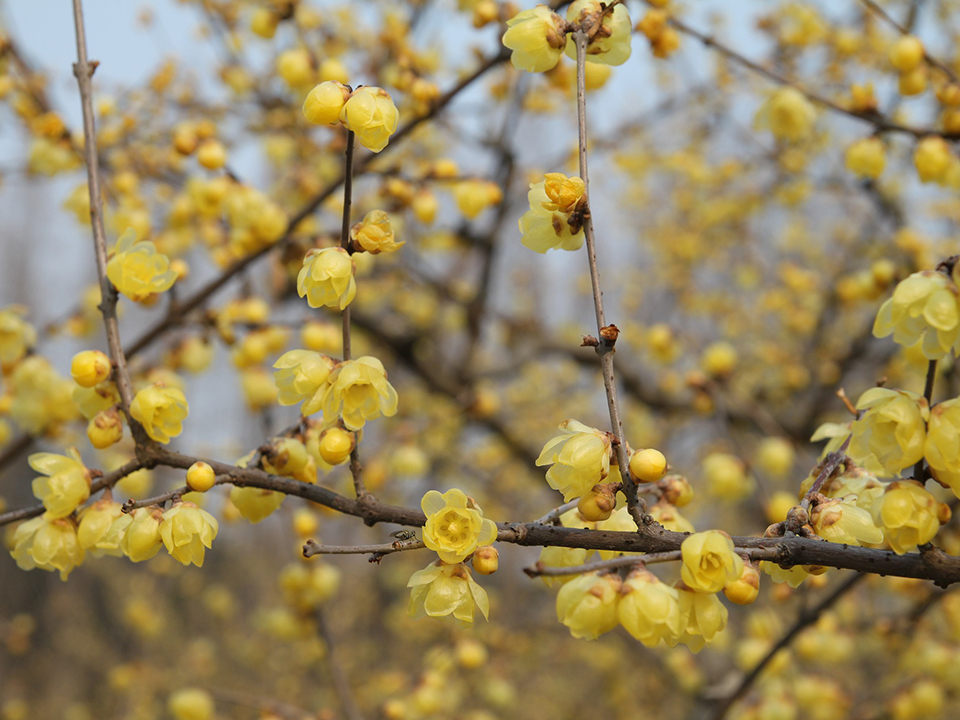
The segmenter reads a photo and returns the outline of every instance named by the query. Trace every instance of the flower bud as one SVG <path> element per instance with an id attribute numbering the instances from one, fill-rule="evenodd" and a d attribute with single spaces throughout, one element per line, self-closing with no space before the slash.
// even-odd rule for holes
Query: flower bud
<path id="1" fill-rule="evenodd" d="M 752 563 L 745 562 L 740 577 L 733 581 L 729 582 L 724 586 L 723 591 L 728 600 L 739 605 L 745 605 L 753 603 L 757 598 L 759 591 L 760 576 L 758 568 Z"/>
<path id="2" fill-rule="evenodd" d="M 216 170 L 222 168 L 226 162 L 227 156 L 226 150 L 221 142 L 217 140 L 210 139 L 203 142 L 198 148 L 196 157 L 200 165 L 211 170 Z"/>
<path id="3" fill-rule="evenodd" d="M 670 474 L 658 481 L 657 486 L 662 491 L 662 498 L 667 502 L 675 506 L 680 507 L 688 505 L 694 498 L 694 489 L 686 477 L 676 474 Z"/>
<path id="4" fill-rule="evenodd" d="M 489 545 L 478 548 L 473 555 L 472 564 L 474 570 L 481 575 L 490 575 L 497 571 L 499 559 L 499 553 L 497 549 Z"/>
<path id="5" fill-rule="evenodd" d="M 319 445 L 319 452 L 322 459 L 331 465 L 339 465 L 347 461 L 356 446 L 356 438 L 355 434 L 338 427 L 331 427 L 321 433 Z"/>
<path id="6" fill-rule="evenodd" d="M 216 476 L 212 467 L 209 464 L 199 461 L 192 464 L 188 469 L 186 475 L 186 484 L 192 491 L 201 492 L 205 492 L 211 489 L 215 483 Z"/>
<path id="7" fill-rule="evenodd" d="M 115 406 L 99 412 L 89 422 L 87 428 L 87 436 L 93 446 L 98 449 L 104 449 L 120 441 L 123 435 L 123 423 Z"/>
<path id="8" fill-rule="evenodd" d="M 924 54 L 923 44 L 917 37 L 910 35 L 904 35 L 897 40 L 889 50 L 888 57 L 892 66 L 901 73 L 909 72 L 920 66 L 923 60 Z"/>
<path id="9" fill-rule="evenodd" d="M 667 461 L 663 454 L 658 450 L 651 448 L 647 448 L 634 453 L 629 461 L 629 471 L 634 480 L 641 483 L 655 482 L 663 478 L 667 470 Z"/>
<path id="10" fill-rule="evenodd" d="M 76 354 L 73 358 L 71 364 L 71 374 L 75 382 L 83 388 L 92 388 L 109 377 L 112 371 L 111 361 L 104 352 L 93 350 L 88 350 Z"/>
<path id="11" fill-rule="evenodd" d="M 311 123 L 321 125 L 339 125 L 341 111 L 350 93 L 349 88 L 336 81 L 329 80 L 321 83 L 312 89 L 305 99 L 302 110 L 305 117 Z"/>

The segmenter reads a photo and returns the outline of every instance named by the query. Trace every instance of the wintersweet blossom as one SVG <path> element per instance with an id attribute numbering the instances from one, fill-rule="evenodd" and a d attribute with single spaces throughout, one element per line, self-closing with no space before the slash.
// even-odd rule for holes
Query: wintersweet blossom
<path id="1" fill-rule="evenodd" d="M 694 592 L 713 593 L 721 591 L 726 584 L 739 578 L 743 569 L 743 560 L 736 554 L 734 545 L 729 535 L 718 530 L 710 530 L 691 535 L 685 539 L 681 545 L 682 562 L 681 575 L 684 583 Z"/>
<path id="2" fill-rule="evenodd" d="M 36 453 L 29 456 L 28 461 L 31 469 L 43 474 L 32 481 L 32 489 L 35 496 L 42 501 L 46 511 L 43 516 L 51 520 L 68 516 L 89 497 L 91 485 L 90 473 L 83 464 L 76 448 L 70 448 L 66 456 L 49 453 Z"/>
<path id="3" fill-rule="evenodd" d="M 312 308 L 327 307 L 335 307 L 342 310 L 350 304 L 356 295 L 355 266 L 347 251 L 339 247 L 321 249 L 313 248 L 306 253 L 297 281 L 297 289 L 300 297 L 306 296 L 308 304 Z"/>
<path id="4" fill-rule="evenodd" d="M 340 113 L 340 121 L 349 130 L 353 131 L 361 145 L 376 153 L 382 151 L 388 143 L 390 136 L 396 131 L 399 120 L 399 113 L 390 95 L 382 88 L 371 86 L 363 86 L 354 91 L 344 104 Z"/>
<path id="5" fill-rule="evenodd" d="M 564 22 L 555 12 L 545 5 L 537 5 L 534 9 L 522 11 L 506 22 L 508 27 L 502 38 L 503 45 L 512 51 L 511 61 L 515 68 L 533 72 L 544 72 L 556 66 L 568 40 L 563 28 Z"/>
<path id="6" fill-rule="evenodd" d="M 631 54 L 631 40 L 632 26 L 628 10 L 625 4 L 617 4 L 610 13 L 599 0 L 575 0 L 567 10 L 567 22 L 585 25 L 588 16 L 595 16 L 602 13 L 602 23 L 599 29 L 587 43 L 585 61 L 593 63 L 600 63 L 613 66 L 621 65 L 628 60 Z M 572 39 L 565 48 L 566 55 L 576 60 L 576 44 Z"/>
<path id="7" fill-rule="evenodd" d="M 875 458 L 878 466 L 877 474 L 896 475 L 904 468 L 914 464 L 923 457 L 926 437 L 926 421 L 931 415 L 925 398 L 913 392 L 876 387 L 862 393 L 856 405 L 857 409 L 865 411 L 851 426 L 852 438 L 847 453 L 854 461 L 873 471 L 872 464 L 865 461 Z"/>
<path id="8" fill-rule="evenodd" d="M 189 413 L 187 401 L 182 391 L 178 388 L 165 386 L 161 383 L 156 383 L 137 392 L 130 406 L 131 416 L 142 425 L 150 438 L 164 444 L 169 443 L 172 437 L 182 434 L 182 423 Z"/>
<path id="9" fill-rule="evenodd" d="M 168 552 L 184 565 L 194 564 L 199 567 L 203 565 L 205 550 L 212 547 L 212 542 L 218 531 L 218 521 L 209 513 L 190 502 L 180 502 L 164 512 L 159 529 L 161 539 Z"/>
<path id="10" fill-rule="evenodd" d="M 486 619 L 489 614 L 489 599 L 484 589 L 473 580 L 470 570 L 462 564 L 447 565 L 440 560 L 413 574 L 406 585 L 412 589 L 407 613 L 416 619 L 426 616 L 437 617 L 451 615 L 466 624 L 472 623 L 477 609 Z"/>
<path id="11" fill-rule="evenodd" d="M 889 484 L 884 493 L 873 502 L 873 519 L 882 530 L 885 538 L 894 552 L 902 554 L 916 550 L 918 546 L 930 542 L 936 535 L 940 527 L 938 516 L 938 504 L 935 498 L 918 482 L 910 480 L 900 480 Z"/>
<path id="12" fill-rule="evenodd" d="M 940 360 L 956 346 L 960 337 L 960 308 L 958 304 L 958 290 L 951 278 L 940 272 L 928 270 L 912 274 L 897 285 L 892 296 L 881 305 L 874 324 L 873 333 L 876 337 L 885 337 L 892 334 L 895 342 L 905 347 L 917 345 L 925 357 L 931 360 Z"/>
<path id="13" fill-rule="evenodd" d="M 672 647 L 676 645 L 682 630 L 679 596 L 677 590 L 662 582 L 648 570 L 638 570 L 631 573 L 623 583 L 621 591 L 622 595 L 617 608 L 619 622 L 633 637 L 648 647 L 655 647 L 663 642 Z"/>
<path id="14" fill-rule="evenodd" d="M 0 365 L 10 365 L 21 359 L 36 342 L 36 330 L 23 317 L 26 312 L 26 308 L 22 306 L 10 306 L 0 310 Z"/>
<path id="15" fill-rule="evenodd" d="M 618 607 L 621 597 L 621 581 L 619 576 L 615 574 L 588 573 L 580 576 L 562 586 L 557 596 L 556 605 L 558 620 L 568 627 L 574 638 L 594 639 L 616 627 L 618 620 Z"/>
<path id="16" fill-rule="evenodd" d="M 378 254 L 382 252 L 394 252 L 404 245 L 404 241 L 396 241 L 394 231 L 391 225 L 389 215 L 381 210 L 372 210 L 365 215 L 362 221 L 353 225 L 350 231 L 350 238 L 355 246 L 372 254 Z"/>
<path id="17" fill-rule="evenodd" d="M 339 82 L 329 80 L 319 84 L 310 91 L 304 101 L 302 108 L 303 115 L 310 123 L 321 125 L 339 125 L 341 112 L 346 101 L 350 94 L 349 88 Z"/>
<path id="18" fill-rule="evenodd" d="M 18 526 L 13 536 L 13 547 L 11 554 L 19 567 L 24 570 L 39 569 L 50 571 L 59 571 L 61 580 L 66 581 L 71 571 L 82 563 L 85 555 L 84 550 L 78 541 L 76 525 L 71 518 L 51 519 L 41 516 L 25 522 Z"/>
<path id="19" fill-rule="evenodd" d="M 177 273 L 170 268 L 170 262 L 166 255 L 157 252 L 155 245 L 149 241 L 137 242 L 135 230 L 128 229 L 118 240 L 107 266 L 107 276 L 117 290 L 132 300 L 138 302 L 146 300 L 152 295 L 166 291 L 172 286 L 177 278 Z"/>
<path id="20" fill-rule="evenodd" d="M 364 356 L 343 362 L 337 365 L 328 379 L 328 389 L 323 402 L 324 418 L 331 419 L 340 415 L 346 428 L 350 430 L 360 430 L 370 420 L 383 416 L 390 417 L 397 413 L 398 397 L 395 388 L 387 381 L 387 374 L 380 360 L 370 356 Z"/>
<path id="21" fill-rule="evenodd" d="M 543 182 L 531 184 L 528 194 L 529 210 L 519 220 L 522 245 L 542 254 L 553 248 L 574 251 L 582 247 L 584 240 L 581 211 L 584 198 L 584 182 L 578 177 L 567 177 L 559 172 L 546 175 Z"/>
<path id="22" fill-rule="evenodd" d="M 811 513 L 811 525 L 816 534 L 830 542 L 859 546 L 864 543 L 877 544 L 883 541 L 883 533 L 875 524 L 869 511 L 856 505 L 856 495 L 842 498 L 829 500 L 815 504 Z"/>
<path id="23" fill-rule="evenodd" d="M 308 350 L 298 349 L 284 353 L 274 364 L 274 379 L 279 392 L 278 401 L 281 405 L 288 406 L 305 400 L 300 412 L 305 416 L 310 415 L 320 410 L 327 387 L 327 380 L 336 364 L 330 357 Z"/>
<path id="24" fill-rule="evenodd" d="M 557 427 L 563 434 L 554 437 L 545 444 L 536 462 L 537 467 L 551 464 L 545 475 L 549 485 L 563 494 L 565 501 L 580 497 L 589 492 L 594 485 L 604 480 L 610 472 L 610 461 L 611 439 L 610 434 L 585 425 L 573 419 L 568 419 Z"/>
<path id="25" fill-rule="evenodd" d="M 160 533 L 160 526 L 162 518 L 162 512 L 156 508 L 142 507 L 116 520 L 114 524 L 122 532 L 119 543 L 124 554 L 133 562 L 142 562 L 155 556 L 163 545 Z"/>
<path id="26" fill-rule="evenodd" d="M 768 130 L 778 139 L 794 142 L 802 141 L 810 135 L 816 118 L 816 110 L 803 93 L 793 87 L 787 86 L 775 90 L 758 111 L 755 120 L 755 127 Z"/>
<path id="27" fill-rule="evenodd" d="M 960 441 L 960 399 L 955 398 L 935 404 L 930 413 L 924 450 L 924 455 L 934 476 L 940 482 L 950 487 L 956 495 L 960 498 Z"/>
<path id="28" fill-rule="evenodd" d="M 442 494 L 434 490 L 429 491 L 422 497 L 421 506 L 426 518 L 422 536 L 426 547 L 437 552 L 442 561 L 449 564 L 455 564 L 463 561 L 479 547 L 491 544 L 497 538 L 497 525 L 491 520 L 483 518 L 482 512 L 477 504 L 460 490 L 455 488 Z"/>
<path id="29" fill-rule="evenodd" d="M 677 592 L 679 598 L 682 630 L 678 642 L 686 645 L 692 652 L 697 653 L 719 633 L 725 628 L 728 617 L 728 611 L 716 594 L 695 592 L 680 587 Z"/>

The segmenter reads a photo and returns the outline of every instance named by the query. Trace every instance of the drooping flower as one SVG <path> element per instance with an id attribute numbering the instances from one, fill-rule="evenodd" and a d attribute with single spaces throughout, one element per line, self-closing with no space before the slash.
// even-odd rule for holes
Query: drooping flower
<path id="1" fill-rule="evenodd" d="M 482 512 L 473 500 L 465 495 L 461 490 L 454 488 L 442 494 L 434 490 L 428 491 L 422 499 L 421 506 L 426 518 L 422 536 L 426 547 L 437 552 L 442 561 L 449 564 L 461 563 L 479 547 L 491 544 L 497 537 L 497 526 L 492 520 L 483 518 Z"/>
<path id="2" fill-rule="evenodd" d="M 631 40 L 632 26 L 628 10 L 625 4 L 619 4 L 614 7 L 612 12 L 608 12 L 600 0 L 577 0 L 567 9 L 567 22 L 583 24 L 588 16 L 603 13 L 601 28 L 587 41 L 585 61 L 615 66 L 620 65 L 627 61 L 631 54 Z M 576 44 L 572 38 L 565 48 L 566 55 L 576 60 Z"/>
<path id="3" fill-rule="evenodd" d="M 209 513 L 190 502 L 180 502 L 164 512 L 159 529 L 161 539 L 168 552 L 185 566 L 192 564 L 202 568 L 206 549 L 211 548 L 218 531 L 218 521 Z"/>
<path id="4" fill-rule="evenodd" d="M 740 577 L 743 567 L 743 560 L 735 551 L 734 545 L 729 535 L 718 530 L 710 530 L 691 535 L 684 540 L 681 546 L 682 559 L 681 574 L 684 583 L 694 592 L 713 593 L 721 591 L 726 584 Z"/>
<path id="5" fill-rule="evenodd" d="M 51 519 L 41 516 L 25 522 L 18 526 L 13 537 L 14 546 L 11 555 L 22 570 L 30 570 L 36 568 L 48 571 L 59 571 L 61 580 L 66 581 L 71 571 L 82 563 L 85 555 L 84 550 L 78 541 L 76 524 L 70 518 Z"/>
<path id="6" fill-rule="evenodd" d="M 619 622 L 633 637 L 648 647 L 656 647 L 662 641 L 672 647 L 676 645 L 682 630 L 679 596 L 677 590 L 662 582 L 648 570 L 638 570 L 631 573 L 623 583 L 621 591 L 622 595 L 617 608 Z"/>
<path id="7" fill-rule="evenodd" d="M 247 487 L 233 486 L 230 491 L 230 500 L 244 518 L 250 522 L 255 524 L 260 522 L 273 513 L 283 502 L 286 496 L 284 493 L 255 487 Z"/>
<path id="8" fill-rule="evenodd" d="M 558 619 L 568 627 L 574 638 L 594 639 L 616 627 L 618 620 L 618 605 L 620 601 L 621 580 L 617 574 L 599 574 L 594 572 L 579 576 L 562 586 L 558 594 L 556 604 Z"/>
<path id="9" fill-rule="evenodd" d="M 563 20 L 546 5 L 538 5 L 533 9 L 520 12 L 507 22 L 508 28 L 502 38 L 503 45 L 512 51 L 511 61 L 515 68 L 533 72 L 544 72 L 556 66 L 567 43 L 567 34 L 562 30 Z"/>
<path id="10" fill-rule="evenodd" d="M 23 317 L 27 310 L 22 306 L 10 306 L 0 310 L 0 365 L 11 365 L 21 359 L 36 342 L 36 330 Z"/>
<path id="11" fill-rule="evenodd" d="M 341 109 L 340 120 L 347 129 L 353 131 L 361 145 L 376 153 L 382 151 L 388 143 L 390 136 L 396 131 L 399 120 L 399 113 L 390 95 L 382 88 L 371 86 L 363 86 L 354 91 Z"/>
<path id="12" fill-rule="evenodd" d="M 549 173 L 542 183 L 531 184 L 528 196 L 529 210 L 519 220 L 522 245 L 542 254 L 553 248 L 574 251 L 582 247 L 584 240 L 581 211 L 585 185 L 579 177 L 568 178 L 560 173 Z"/>
<path id="13" fill-rule="evenodd" d="M 160 530 L 162 513 L 159 509 L 143 507 L 135 510 L 131 513 L 118 518 L 114 523 L 120 535 L 119 545 L 124 554 L 133 562 L 139 562 L 147 560 L 155 556 L 163 545 Z"/>
<path id="14" fill-rule="evenodd" d="M 930 414 L 926 399 L 916 393 L 877 387 L 863 393 L 857 402 L 856 409 L 866 411 L 851 425 L 852 437 L 847 453 L 854 461 L 871 470 L 875 469 L 869 461 L 872 455 L 878 465 L 877 474 L 884 473 L 888 476 L 897 475 L 902 469 L 914 464 L 923 457 L 926 434 L 926 422 Z"/>
<path id="15" fill-rule="evenodd" d="M 119 556 L 123 554 L 119 544 L 119 535 L 110 532 L 111 527 L 115 521 L 123 515 L 121 504 L 110 499 L 101 499 L 84 509 L 81 515 L 77 532 L 78 541 L 81 547 L 95 556 L 106 555 Z"/>
<path id="16" fill-rule="evenodd" d="M 386 372 L 380 360 L 370 356 L 365 356 L 337 364 L 327 381 L 329 388 L 324 398 L 323 405 L 324 418 L 331 419 L 341 415 L 347 430 L 359 430 L 370 420 L 383 416 L 390 417 L 397 413 L 398 397 L 395 388 L 388 382 Z"/>
<path id="17" fill-rule="evenodd" d="M 924 356 L 931 360 L 940 360 L 960 341 L 960 308 L 958 304 L 958 290 L 952 279 L 940 272 L 928 270 L 912 274 L 897 285 L 892 296 L 881 305 L 874 324 L 873 333 L 876 337 L 885 337 L 892 334 L 894 341 L 905 347 L 918 345 Z"/>
<path id="18" fill-rule="evenodd" d="M 931 541 L 939 531 L 938 506 L 936 499 L 918 482 L 910 480 L 899 480 L 888 485 L 885 492 L 875 500 L 872 508 L 874 521 L 882 529 L 884 538 L 889 542 L 892 550 L 898 554 L 904 554 L 916 550 L 918 546 Z"/>
<path id="19" fill-rule="evenodd" d="M 678 587 L 678 594 L 680 605 L 682 632 L 677 642 L 687 645 L 692 652 L 697 653 L 719 633 L 724 629 L 728 618 L 728 611 L 716 594 L 695 592 Z"/>
<path id="20" fill-rule="evenodd" d="M 438 561 L 413 574 L 406 585 L 412 589 L 407 613 L 416 619 L 426 616 L 439 617 L 450 615 L 467 624 L 472 623 L 477 608 L 486 619 L 489 613 L 489 600 L 484 589 L 473 580 L 470 570 L 463 564 L 448 565 Z"/>
<path id="21" fill-rule="evenodd" d="M 117 290 L 132 300 L 138 302 L 146 301 L 151 295 L 167 291 L 177 279 L 177 273 L 170 268 L 170 262 L 166 255 L 157 252 L 155 245 L 149 241 L 137 242 L 135 230 L 128 229 L 118 240 L 112 256 L 107 265 L 107 276 Z"/>
<path id="22" fill-rule="evenodd" d="M 69 448 L 67 456 L 50 453 L 36 453 L 29 456 L 28 461 L 31 468 L 43 474 L 32 481 L 32 489 L 35 496 L 42 501 L 46 510 L 43 516 L 50 520 L 67 517 L 90 496 L 91 475 L 83 464 L 79 454 L 75 448 Z"/>
<path id="23" fill-rule="evenodd" d="M 274 380 L 279 391 L 278 402 L 285 406 L 293 405 L 298 402 L 305 401 L 301 409 L 302 415 L 311 415 L 321 408 L 327 387 L 327 381 L 335 365 L 334 361 L 327 356 L 308 350 L 299 349 L 286 352 L 274 363 Z"/>
<path id="24" fill-rule="evenodd" d="M 551 465 L 546 474 L 546 479 L 549 485 L 563 494 L 565 501 L 580 497 L 589 492 L 594 485 L 603 481 L 610 472 L 610 459 L 611 439 L 609 434 L 583 424 L 573 419 L 568 419 L 557 427 L 564 433 L 551 439 L 545 445 L 536 461 L 537 466 Z"/>
<path id="25" fill-rule="evenodd" d="M 189 407 L 183 392 L 178 388 L 166 386 L 162 383 L 156 383 L 137 392 L 130 406 L 131 416 L 142 425 L 150 438 L 164 444 L 182 433 L 182 423 L 189 413 Z"/>
<path id="26" fill-rule="evenodd" d="M 307 297 L 308 305 L 314 308 L 325 307 L 334 307 L 343 310 L 355 298 L 357 286 L 354 275 L 355 266 L 347 251 L 339 247 L 321 249 L 313 248 L 306 253 L 297 281 L 297 289 L 300 297 Z"/>

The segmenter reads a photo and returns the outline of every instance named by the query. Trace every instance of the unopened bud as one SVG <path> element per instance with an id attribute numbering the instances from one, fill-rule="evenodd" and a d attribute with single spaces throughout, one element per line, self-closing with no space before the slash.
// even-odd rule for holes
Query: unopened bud
<path id="1" fill-rule="evenodd" d="M 472 564 L 475 571 L 483 575 L 490 575 L 498 570 L 499 554 L 497 549 L 489 545 L 478 548 L 473 555 Z"/>

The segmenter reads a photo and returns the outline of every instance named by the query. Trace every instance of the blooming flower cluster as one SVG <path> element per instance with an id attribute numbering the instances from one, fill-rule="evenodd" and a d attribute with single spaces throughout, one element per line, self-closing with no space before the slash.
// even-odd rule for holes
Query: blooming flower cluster
<path id="1" fill-rule="evenodd" d="M 582 211 L 585 205 L 585 183 L 578 177 L 568 177 L 560 173 L 547 173 L 543 182 L 531 184 L 528 199 L 530 209 L 518 220 L 522 236 L 521 241 L 523 245 L 541 254 L 555 248 L 574 251 L 583 246 L 584 238 L 582 227 L 583 220 Z"/>

